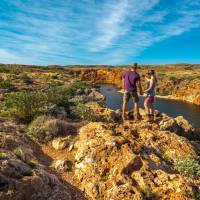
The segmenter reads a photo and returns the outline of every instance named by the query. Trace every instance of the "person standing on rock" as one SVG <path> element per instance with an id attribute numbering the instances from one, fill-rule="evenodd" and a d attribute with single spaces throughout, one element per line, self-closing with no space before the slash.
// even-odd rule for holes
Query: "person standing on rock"
<path id="1" fill-rule="evenodd" d="M 134 106 L 133 113 L 135 113 L 137 119 L 141 119 L 141 116 L 139 112 L 139 97 L 137 91 L 139 88 L 139 94 L 143 96 L 143 92 L 141 84 L 140 77 L 139 73 L 137 73 L 138 64 L 137 63 L 133 63 L 135 64 L 132 64 L 129 70 L 123 74 L 122 81 L 122 87 L 124 91 L 123 103 L 122 108 L 122 119 L 125 120 L 126 118 L 126 107 L 130 97 L 133 97 L 134 99 Z"/>
<path id="2" fill-rule="evenodd" d="M 154 120 L 154 106 L 155 90 L 157 80 L 155 75 L 155 71 L 154 70 L 150 70 L 147 74 L 146 81 L 147 79 L 147 89 L 143 92 L 146 93 L 146 97 L 144 102 L 144 106 L 146 111 L 146 114 L 149 121 Z"/>

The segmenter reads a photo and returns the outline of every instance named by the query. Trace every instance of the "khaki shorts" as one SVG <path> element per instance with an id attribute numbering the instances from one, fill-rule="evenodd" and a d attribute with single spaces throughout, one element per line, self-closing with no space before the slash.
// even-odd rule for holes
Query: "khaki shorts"
<path id="1" fill-rule="evenodd" d="M 139 102 L 139 98 L 137 92 L 129 92 L 125 91 L 124 93 L 123 100 L 124 102 L 128 102 L 131 96 L 132 98 L 133 96 L 133 98 L 135 102 Z"/>

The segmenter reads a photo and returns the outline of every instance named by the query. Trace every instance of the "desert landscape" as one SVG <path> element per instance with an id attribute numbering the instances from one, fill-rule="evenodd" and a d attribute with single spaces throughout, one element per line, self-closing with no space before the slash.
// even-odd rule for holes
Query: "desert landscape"
<path id="1" fill-rule="evenodd" d="M 102 93 L 101 86 L 113 84 L 117 91 L 121 89 L 121 78 L 123 73 L 129 66 L 39 66 L 11 65 L 1 64 L 0 69 L 0 182 L 0 200 L 7 200 L 41 200 L 45 199 L 52 200 L 79 200 L 83 199 L 104 200 L 160 199 L 181 200 L 200 200 L 200 127 L 194 125 L 182 116 L 171 117 L 158 110 L 154 122 L 148 122 L 144 111 L 141 107 L 142 120 L 132 120 L 132 109 L 128 111 L 129 120 L 122 122 L 120 109 L 112 110 L 106 102 L 106 96 Z M 162 66 L 156 65 L 141 65 L 138 70 L 142 78 L 149 69 L 156 69 L 158 85 L 156 90 L 158 97 L 180 102 L 187 102 L 192 105 L 200 106 L 200 65 L 179 64 Z"/>

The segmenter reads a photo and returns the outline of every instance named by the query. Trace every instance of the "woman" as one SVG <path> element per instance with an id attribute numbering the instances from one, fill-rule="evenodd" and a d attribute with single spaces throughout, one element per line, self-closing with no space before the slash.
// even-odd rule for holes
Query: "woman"
<path id="1" fill-rule="evenodd" d="M 148 120 L 154 120 L 154 106 L 155 90 L 157 80 L 155 75 L 155 71 L 154 70 L 150 70 L 147 74 L 146 81 L 147 79 L 147 89 L 143 92 L 146 93 L 146 97 L 144 102 L 144 106 L 146 111 L 146 114 L 148 118 Z"/>

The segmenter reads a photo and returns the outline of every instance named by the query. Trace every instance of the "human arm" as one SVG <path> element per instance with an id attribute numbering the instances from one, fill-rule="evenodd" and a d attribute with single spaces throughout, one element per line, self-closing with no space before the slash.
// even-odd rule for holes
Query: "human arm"
<path id="1" fill-rule="evenodd" d="M 125 86 L 125 74 L 123 74 L 122 77 L 122 89 L 124 92 Z"/>
<path id="2" fill-rule="evenodd" d="M 141 82 L 139 79 L 137 84 L 139 89 L 139 94 L 142 95 L 143 95 L 143 92 Z"/>

